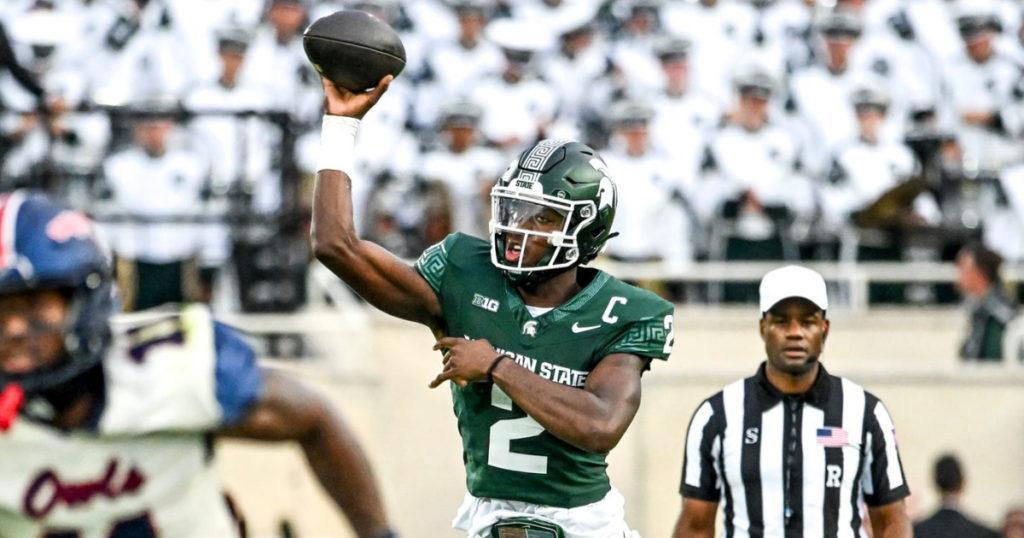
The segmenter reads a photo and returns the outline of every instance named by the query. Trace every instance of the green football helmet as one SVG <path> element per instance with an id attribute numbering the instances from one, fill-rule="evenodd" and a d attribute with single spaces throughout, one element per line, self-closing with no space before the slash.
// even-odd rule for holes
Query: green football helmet
<path id="1" fill-rule="evenodd" d="M 562 140 L 543 140 L 521 154 L 511 165 L 491 190 L 492 216 L 489 224 L 492 263 L 515 285 L 524 285 L 543 281 L 571 267 L 589 262 L 601 252 L 607 240 L 616 235 L 611 232 L 617 201 L 615 184 L 609 176 L 605 163 L 595 151 L 582 143 Z M 536 265 L 524 266 L 522 252 L 511 252 L 516 248 L 524 248 L 530 237 L 545 237 L 552 247 Z M 550 231 L 537 230 L 533 222 L 534 217 L 550 208 L 562 217 L 562 229 Z M 508 248 L 506 241 L 510 234 L 522 237 L 518 244 Z"/>

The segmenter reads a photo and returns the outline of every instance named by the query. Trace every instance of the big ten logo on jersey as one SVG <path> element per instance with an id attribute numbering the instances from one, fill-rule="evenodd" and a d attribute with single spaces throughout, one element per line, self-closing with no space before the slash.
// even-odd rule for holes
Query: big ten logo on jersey
<path id="1" fill-rule="evenodd" d="M 479 294 L 474 294 L 472 305 L 479 307 L 492 312 L 497 312 L 500 304 L 497 300 L 486 297 Z"/>

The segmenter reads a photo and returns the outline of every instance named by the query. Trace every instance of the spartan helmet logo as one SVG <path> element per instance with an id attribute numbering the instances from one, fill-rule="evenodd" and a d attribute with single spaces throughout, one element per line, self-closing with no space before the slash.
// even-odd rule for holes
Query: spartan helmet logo
<path id="1" fill-rule="evenodd" d="M 615 200 L 615 189 L 614 184 L 610 178 L 607 175 L 601 179 L 598 195 L 599 194 L 598 208 L 599 210 L 612 205 Z"/>
<path id="2" fill-rule="evenodd" d="M 522 334 L 527 336 L 536 337 L 538 321 L 532 320 L 526 322 L 523 326 L 522 330 Z"/>

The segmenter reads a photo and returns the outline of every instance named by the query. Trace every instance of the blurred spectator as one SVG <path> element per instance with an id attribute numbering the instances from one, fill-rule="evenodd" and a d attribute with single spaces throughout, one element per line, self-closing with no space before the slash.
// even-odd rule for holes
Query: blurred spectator
<path id="1" fill-rule="evenodd" d="M 152 100 L 135 106 L 134 142 L 131 147 L 111 156 L 104 165 L 103 180 L 111 205 L 107 212 L 97 212 L 97 221 L 108 220 L 99 230 L 105 233 L 117 259 L 116 272 L 126 311 L 146 309 L 169 302 L 208 301 L 216 270 L 229 257 L 225 225 L 187 222 L 191 219 L 218 217 L 208 203 L 208 167 L 199 154 L 173 147 L 171 137 L 176 127 L 175 118 L 179 111 L 172 100 Z"/>
<path id="2" fill-rule="evenodd" d="M 451 15 L 451 8 L 447 0 L 404 0 L 400 2 L 394 1 L 400 8 L 404 19 L 411 30 L 421 37 L 425 45 L 449 42 L 456 38 L 459 33 L 458 23 Z"/>
<path id="3" fill-rule="evenodd" d="M 524 147 L 543 137 L 556 112 L 557 96 L 551 87 L 537 76 L 535 55 L 542 51 L 550 50 L 554 45 L 554 39 L 545 27 L 537 27 L 521 21 L 497 20 L 489 24 L 486 36 L 503 50 L 505 61 L 502 73 L 486 77 L 478 82 L 470 98 L 482 107 L 484 114 L 481 124 L 481 132 L 488 141 L 506 152 L 510 157 Z"/>
<path id="4" fill-rule="evenodd" d="M 130 0 L 122 2 L 110 2 L 96 9 L 101 12 L 100 32 L 92 37 L 100 38 L 100 43 L 91 43 L 94 48 L 91 57 L 82 57 L 89 65 L 93 101 L 102 105 L 120 106 L 156 95 L 172 95 L 179 98 L 197 74 L 191 67 L 193 63 L 192 49 L 180 30 L 179 21 L 175 21 L 171 4 L 165 0 Z"/>
<path id="5" fill-rule="evenodd" d="M 751 42 L 754 20 L 753 10 L 747 2 L 731 0 L 701 0 L 694 2 L 683 0 L 672 0 L 664 5 L 664 25 L 668 34 L 690 40 L 694 45 L 690 56 L 691 64 L 696 75 L 691 86 L 710 95 L 724 96 L 731 94 L 733 69 L 746 48 Z"/>
<path id="6" fill-rule="evenodd" d="M 709 189 L 700 189 L 715 196 L 701 204 L 704 210 L 738 219 L 736 234 L 754 241 L 766 240 L 777 235 L 776 227 L 765 211 L 766 207 L 777 206 L 785 211 L 785 205 L 807 203 L 807 192 L 801 200 L 799 191 L 795 190 L 800 164 L 800 153 L 797 142 L 788 130 L 775 123 L 769 112 L 769 106 L 777 85 L 776 79 L 761 67 L 749 65 L 741 68 L 734 81 L 738 98 L 735 107 L 724 122 L 712 133 L 702 164 L 702 180 Z M 776 255 L 781 256 L 781 250 L 776 248 Z"/>
<path id="7" fill-rule="evenodd" d="M 259 28 L 247 51 L 247 61 L 243 64 L 238 80 L 242 86 L 260 89 L 271 96 L 273 110 L 290 112 L 300 122 L 313 123 L 321 113 L 323 94 L 319 77 L 307 59 L 302 44 L 301 34 L 309 22 L 306 0 L 270 0 L 267 16 L 267 23 Z"/>
<path id="8" fill-rule="evenodd" d="M 812 175 L 825 172 L 828 165 L 828 158 L 840 145 L 857 138 L 858 133 L 856 116 L 849 97 L 856 88 L 870 81 L 870 74 L 857 70 L 851 60 L 852 51 L 862 34 L 862 23 L 857 15 L 843 10 L 835 10 L 825 15 L 818 23 L 818 30 L 823 48 L 823 53 L 818 64 L 794 73 L 790 81 L 792 104 L 795 112 L 808 127 L 810 132 L 805 164 Z M 883 131 L 879 135 L 886 140 L 896 138 Z"/>
<path id="9" fill-rule="evenodd" d="M 486 0 L 456 0 L 450 4 L 457 17 L 459 30 L 458 38 L 454 42 L 439 44 L 429 60 L 431 73 L 442 94 L 451 97 L 458 95 L 466 95 L 474 84 L 485 76 L 496 74 L 503 68 L 504 58 L 499 48 L 484 37 L 484 30 L 488 22 L 490 5 Z"/>
<path id="10" fill-rule="evenodd" d="M 711 235 L 709 249 L 711 258 L 722 260 L 772 260 L 795 259 L 798 253 L 790 230 L 797 218 L 809 219 L 815 208 L 810 181 L 800 173 L 800 154 L 798 143 L 789 130 L 772 121 L 769 115 L 769 103 L 777 84 L 775 79 L 757 64 L 742 66 L 734 81 L 738 96 L 738 102 L 728 121 L 711 136 L 701 168 L 700 197 L 698 205 L 710 222 Z M 725 286 L 725 299 L 729 301 L 757 300 L 757 284 Z"/>
<path id="11" fill-rule="evenodd" d="M 840 147 L 832 156 L 830 169 L 821 190 L 824 228 L 821 232 L 841 238 L 839 254 L 841 259 L 865 261 L 898 261 L 903 259 L 903 251 L 911 230 L 938 225 L 941 217 L 938 205 L 919 176 L 917 164 L 910 149 L 902 143 L 882 140 L 880 133 L 891 103 L 888 96 L 876 89 L 866 86 L 854 92 L 850 99 L 856 112 L 859 137 Z M 896 284 L 872 284 L 869 289 L 869 301 L 904 303 L 904 286 Z M 897 195 L 893 191 L 898 188 L 906 193 Z"/>
<path id="12" fill-rule="evenodd" d="M 427 149 L 422 155 L 419 170 L 424 179 L 444 186 L 451 203 L 451 222 L 447 223 L 450 232 L 461 232 L 483 238 L 487 238 L 487 223 L 490 213 L 489 192 L 507 164 L 498 152 L 491 148 L 484 147 L 479 132 L 479 125 L 483 112 L 480 107 L 469 101 L 461 100 L 450 103 L 444 107 L 441 118 L 437 147 Z"/>
<path id="13" fill-rule="evenodd" d="M 602 112 L 612 99 L 607 88 L 598 88 L 594 82 L 613 73 L 614 66 L 611 60 L 608 45 L 598 33 L 594 19 L 596 6 L 577 4 L 581 7 L 565 17 L 549 22 L 558 39 L 556 50 L 544 57 L 539 66 L 542 77 L 557 89 L 559 133 L 554 134 L 556 138 L 589 139 L 596 137 L 592 133 L 601 129 L 598 124 L 602 119 Z M 580 128 L 591 133 L 581 135 L 577 132 Z"/>
<path id="14" fill-rule="evenodd" d="M 689 60 L 691 45 L 689 41 L 679 38 L 665 38 L 656 44 L 654 51 L 659 60 L 665 82 L 661 89 L 645 97 L 656 112 L 650 126 L 651 144 L 665 152 L 672 158 L 676 172 L 684 183 L 692 186 L 695 182 L 706 138 L 723 120 L 723 103 L 699 89 L 691 86 L 692 73 Z"/>
<path id="15" fill-rule="evenodd" d="M 904 11 L 900 11 L 891 3 L 885 7 L 886 2 L 867 2 L 863 0 L 840 0 L 838 7 L 857 16 L 863 23 L 864 30 L 855 47 L 850 51 L 849 62 L 853 72 L 864 74 L 865 83 L 873 84 L 888 94 L 890 99 L 888 125 L 893 140 L 901 138 L 907 127 L 911 111 L 928 107 L 935 107 L 941 100 L 942 85 L 940 65 L 918 41 Z"/>
<path id="16" fill-rule="evenodd" d="M 990 6 L 965 2 L 956 20 L 966 55 L 949 62 L 945 83 L 949 89 L 948 105 L 957 137 L 965 155 L 965 164 L 970 168 L 986 171 L 994 171 L 1024 156 L 1024 148 L 1018 138 L 1024 131 L 1024 119 L 1019 112 L 1024 96 L 1024 75 L 1021 67 L 1011 57 L 994 47 L 994 37 L 1001 27 Z"/>
<path id="17" fill-rule="evenodd" d="M 1003 358 L 1002 342 L 1006 325 L 1016 317 L 1019 307 L 1008 295 L 1000 277 L 1001 257 L 980 243 L 973 243 L 964 247 L 956 257 L 957 273 L 956 286 L 967 300 L 970 310 L 970 330 L 960 349 L 960 358 L 967 360 L 997 361 Z"/>
<path id="18" fill-rule="evenodd" d="M 615 228 L 619 235 L 618 240 L 608 243 L 605 253 L 614 259 L 622 261 L 664 261 L 673 262 L 688 261 L 694 258 L 693 237 L 695 229 L 689 210 L 689 199 L 678 179 L 669 175 L 674 172 L 669 156 L 651 144 L 648 127 L 655 113 L 651 107 L 634 101 L 621 101 L 613 106 L 609 114 L 613 135 L 610 146 L 602 152 L 611 177 L 616 181 L 618 200 Z"/>
<path id="19" fill-rule="evenodd" d="M 792 72 L 812 64 L 814 57 L 814 30 L 813 32 L 814 1 L 807 2 L 803 0 L 753 0 L 751 3 L 755 10 L 754 26 L 750 37 L 753 47 L 778 49 L 779 59 L 787 72 Z"/>
<path id="20" fill-rule="evenodd" d="M 933 478 L 934 484 L 941 498 L 940 508 L 932 515 L 926 519 L 916 523 L 913 528 L 914 538 L 998 538 L 999 534 L 968 517 L 961 512 L 961 500 L 965 487 L 965 479 L 959 459 L 952 455 L 944 455 L 935 462 Z"/>
<path id="21" fill-rule="evenodd" d="M 656 60 L 652 53 L 655 43 L 665 35 L 663 31 L 660 10 L 663 4 L 657 0 L 620 0 L 615 3 L 621 23 L 611 50 L 611 56 L 617 67 L 625 76 L 626 88 L 633 95 L 644 94 L 659 87 L 661 82 L 660 70 Z"/>
<path id="22" fill-rule="evenodd" d="M 500 73 L 506 62 L 500 48 L 484 37 L 484 33 L 489 17 L 490 3 L 485 0 L 455 0 L 450 6 L 457 16 L 459 32 L 457 39 L 447 42 L 438 43 L 427 61 L 425 79 L 419 86 L 413 112 L 413 120 L 422 130 L 433 129 L 437 123 L 441 106 L 451 99 L 468 96 L 476 84 L 486 77 Z"/>
<path id="23" fill-rule="evenodd" d="M 220 67 L 218 78 L 213 82 L 191 91 L 184 101 L 185 108 L 198 116 L 189 123 L 189 131 L 198 138 L 197 149 L 202 150 L 211 166 L 211 188 L 216 195 L 224 196 L 230 192 L 242 196 L 258 211 L 266 213 L 278 209 L 281 202 L 280 174 L 272 174 L 272 161 L 275 157 L 274 138 L 275 130 L 264 118 L 233 115 L 249 112 L 267 112 L 270 108 L 270 96 L 263 89 L 245 86 L 239 83 L 239 73 L 246 60 L 246 55 L 251 39 L 250 33 L 243 28 L 226 28 L 218 31 L 218 52 Z"/>
<path id="24" fill-rule="evenodd" d="M 1024 538 L 1024 508 L 1016 507 L 1007 511 L 1001 530 L 1001 538 Z"/>
<path id="25" fill-rule="evenodd" d="M 852 221 L 855 213 L 865 209 L 893 188 L 916 175 L 916 163 L 910 149 L 902 143 L 882 140 L 880 132 L 889 110 L 890 100 L 887 94 L 875 88 L 863 87 L 852 94 L 850 99 L 855 110 L 859 137 L 840 147 L 833 155 L 823 191 L 825 221 L 831 231 L 838 232 Z M 897 208 L 911 211 L 910 216 L 900 213 L 879 218 L 887 221 L 883 224 L 874 223 L 874 227 L 906 226 L 912 224 L 937 224 L 940 217 L 939 209 L 933 197 L 923 194 L 910 198 L 913 208 Z M 883 248 L 891 249 L 899 246 L 887 240 Z"/>
<path id="26" fill-rule="evenodd" d="M 507 14 L 516 19 L 537 23 L 541 23 L 565 17 L 581 5 L 596 3 L 590 0 L 502 0 L 499 2 Z"/>
<path id="27" fill-rule="evenodd" d="M 945 63 L 962 54 L 962 44 L 958 34 L 954 11 L 958 3 L 944 0 L 916 0 L 912 2 L 903 3 L 909 25 L 913 30 L 915 37 L 937 62 Z"/>
<path id="28" fill-rule="evenodd" d="M 0 21 L 0 73 L 6 72 L 25 90 L 31 93 L 37 99 L 39 109 L 46 109 L 46 100 L 45 91 L 33 74 L 29 72 L 26 68 L 22 66 L 14 52 L 7 34 L 4 24 Z"/>

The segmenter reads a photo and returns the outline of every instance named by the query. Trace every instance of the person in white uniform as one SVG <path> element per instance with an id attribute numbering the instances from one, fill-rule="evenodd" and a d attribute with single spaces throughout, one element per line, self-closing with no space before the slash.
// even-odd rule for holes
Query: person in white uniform
<path id="1" fill-rule="evenodd" d="M 281 202 L 280 176 L 272 173 L 272 158 L 276 152 L 275 143 L 279 143 L 283 133 L 269 124 L 266 118 L 240 116 L 248 112 L 268 112 L 271 107 L 271 97 L 265 89 L 240 84 L 238 76 L 246 60 L 251 34 L 243 28 L 234 27 L 219 29 L 217 39 L 221 71 L 216 81 L 193 90 L 186 97 L 183 104 L 187 110 L 198 116 L 188 124 L 188 132 L 198 137 L 198 146 L 211 166 L 211 189 L 222 196 L 230 191 L 245 195 L 257 211 L 268 213 L 277 209 Z"/>
<path id="2" fill-rule="evenodd" d="M 827 157 L 839 145 L 857 136 L 857 122 L 849 98 L 855 87 L 872 78 L 872 74 L 852 64 L 853 52 L 862 34 L 862 22 L 856 14 L 838 10 L 827 14 L 819 22 L 818 29 L 824 48 L 824 54 L 820 63 L 794 73 L 790 80 L 790 92 L 796 115 L 805 123 L 810 133 L 805 164 L 811 174 L 820 174 L 827 166 Z"/>
<path id="3" fill-rule="evenodd" d="M 248 60 L 243 66 L 239 78 L 242 85 L 259 88 L 270 93 L 274 109 L 289 112 L 299 121 L 312 122 L 320 114 L 322 103 L 318 91 L 318 76 L 307 59 L 302 44 L 302 32 L 308 23 L 308 7 L 305 0 L 272 0 L 267 11 L 267 23 L 258 29 L 247 52 Z"/>
<path id="4" fill-rule="evenodd" d="M 134 105 L 134 144 L 110 157 L 103 163 L 101 196 L 109 201 L 97 212 L 107 214 L 100 229 L 107 237 L 118 260 L 118 277 L 127 311 L 189 300 L 208 300 L 218 267 L 229 257 L 227 231 L 223 226 L 202 219 L 210 216 L 208 201 L 209 164 L 200 154 L 171 142 L 177 127 L 175 119 L 179 113 L 176 101 L 155 99 Z"/>
<path id="5" fill-rule="evenodd" d="M 1024 149 L 1019 139 L 1024 133 L 1024 116 L 1021 112 L 1024 102 L 1024 68 L 1011 57 L 994 46 L 994 39 L 999 28 L 994 12 L 977 5 L 978 9 L 963 9 L 956 20 L 966 54 L 949 64 L 945 82 L 949 91 L 948 104 L 955 132 L 967 160 L 977 163 L 977 167 L 984 170 L 995 171 L 1023 157 Z"/>
<path id="6" fill-rule="evenodd" d="M 467 100 L 457 100 L 446 105 L 443 110 L 439 131 L 440 146 L 423 151 L 418 172 L 427 180 L 443 184 L 448 195 L 451 215 L 450 232 L 460 232 L 479 237 L 486 237 L 490 206 L 489 193 L 494 181 L 507 164 L 498 151 L 483 145 L 479 132 L 479 125 L 483 112 L 479 106 Z"/>
<path id="7" fill-rule="evenodd" d="M 316 476 L 360 538 L 394 538 L 373 474 L 359 445 L 327 400 L 283 373 L 258 367 L 254 351 L 236 330 L 214 320 L 204 306 L 156 310 L 144 315 L 114 315 L 111 269 L 87 216 L 58 206 L 39 193 L 16 191 L 0 195 L 0 453 L 0 527 L 5 538 L 68 536 L 87 538 L 153 538 L 160 536 L 199 538 L 229 538 L 242 536 L 225 497 L 211 437 L 297 442 Z"/>
<path id="8" fill-rule="evenodd" d="M 574 135 L 573 128 L 594 129 L 601 120 L 602 108 L 610 99 L 602 93 L 601 84 L 596 82 L 610 74 L 614 68 L 610 55 L 609 45 L 600 34 L 594 20 L 596 8 L 584 6 L 575 12 L 571 18 L 547 21 L 558 35 L 558 49 L 542 59 L 539 68 L 541 75 L 558 89 L 558 127 L 568 131 L 564 134 L 560 132 L 557 136 Z"/>
<path id="9" fill-rule="evenodd" d="M 649 126 L 652 145 L 665 151 L 673 158 L 679 178 L 689 185 L 694 184 L 707 137 L 723 122 L 724 108 L 723 102 L 692 85 L 693 73 L 689 58 L 691 43 L 683 38 L 664 38 L 657 43 L 654 50 L 660 64 L 665 80 L 663 87 L 646 96 L 646 100 L 657 111 Z"/>
<path id="10" fill-rule="evenodd" d="M 876 201 L 889 190 L 915 176 L 918 171 L 918 164 L 909 148 L 901 143 L 882 140 L 880 136 L 881 127 L 889 110 L 890 100 L 887 94 L 875 88 L 863 87 L 852 94 L 851 101 L 856 111 L 859 129 L 859 136 L 842 147 L 834 154 L 826 182 L 822 189 L 823 211 L 827 228 L 835 233 L 851 223 L 852 214 L 864 209 Z M 915 200 L 912 207 L 907 208 L 913 215 L 913 221 L 923 224 L 937 225 L 941 217 L 938 205 L 930 194 L 923 192 Z"/>
<path id="11" fill-rule="evenodd" d="M 439 118 L 442 105 L 454 98 L 467 96 L 479 79 L 500 73 L 505 64 L 505 58 L 500 48 L 484 36 L 484 30 L 489 21 L 491 7 L 486 0 L 458 0 L 451 3 L 450 8 L 457 17 L 459 32 L 455 38 L 435 44 L 425 62 L 426 66 L 424 80 L 417 85 L 412 117 L 417 127 L 424 130 L 434 128 Z"/>
<path id="12" fill-rule="evenodd" d="M 619 198 L 616 217 L 620 240 L 609 244 L 604 253 L 614 259 L 626 261 L 656 261 L 679 262 L 693 260 L 694 254 L 695 218 L 690 212 L 690 199 L 681 182 L 671 174 L 677 173 L 669 154 L 651 144 L 649 125 L 657 112 L 649 106 L 637 101 L 620 101 L 613 106 L 608 115 L 613 134 L 610 145 L 603 153 L 609 172 L 620 180 L 617 184 Z M 661 230 L 657 235 L 649 232 L 654 228 Z"/>
<path id="13" fill-rule="evenodd" d="M 555 39 L 546 28 L 515 20 L 496 20 L 487 26 L 486 36 L 503 50 L 505 61 L 502 72 L 479 80 L 469 98 L 480 105 L 485 111 L 481 124 L 481 132 L 489 142 L 504 150 L 509 157 L 541 138 L 554 118 L 557 106 L 557 96 L 553 88 L 536 74 L 536 54 L 554 47 Z"/>
<path id="14" fill-rule="evenodd" d="M 756 64 L 742 67 L 734 79 L 738 101 L 728 120 L 711 136 L 702 165 L 696 205 L 711 224 L 709 254 L 714 259 L 771 260 L 794 259 L 797 255 L 796 223 L 805 223 L 814 215 L 815 207 L 812 182 L 802 172 L 800 143 L 790 130 L 776 122 L 769 112 L 770 101 L 777 88 L 776 78 Z M 756 298 L 756 286 L 737 284 L 724 287 L 725 300 L 749 301 Z"/>

